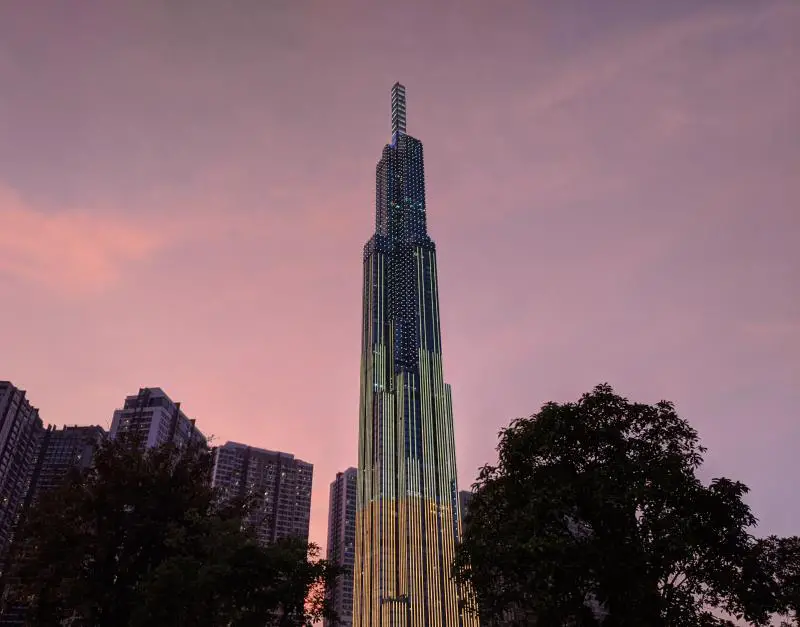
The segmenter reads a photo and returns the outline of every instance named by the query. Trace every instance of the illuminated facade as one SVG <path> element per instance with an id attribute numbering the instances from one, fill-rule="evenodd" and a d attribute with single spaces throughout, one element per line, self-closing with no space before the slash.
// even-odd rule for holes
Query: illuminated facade
<path id="1" fill-rule="evenodd" d="M 353 623 L 355 627 L 477 627 L 477 620 L 463 613 L 460 593 L 451 577 L 451 566 L 461 527 L 450 388 L 443 380 L 440 324 L 435 243 L 427 235 L 423 151 L 421 141 L 406 134 L 406 88 L 396 83 L 392 89 L 392 141 L 385 146 L 376 170 L 376 232 L 364 247 L 363 318 L 359 447 Z"/>

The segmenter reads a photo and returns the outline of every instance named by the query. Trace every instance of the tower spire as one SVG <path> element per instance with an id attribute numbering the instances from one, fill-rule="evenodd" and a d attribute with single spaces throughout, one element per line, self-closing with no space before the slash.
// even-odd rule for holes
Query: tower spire
<path id="1" fill-rule="evenodd" d="M 392 112 L 391 116 L 392 126 L 392 143 L 395 143 L 398 136 L 406 134 L 406 96 L 405 87 L 398 82 L 393 85 L 391 92 L 391 100 Z"/>

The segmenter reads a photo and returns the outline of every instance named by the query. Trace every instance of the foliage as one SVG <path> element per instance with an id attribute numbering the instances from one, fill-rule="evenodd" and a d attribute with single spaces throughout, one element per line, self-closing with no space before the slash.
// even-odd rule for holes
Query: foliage
<path id="1" fill-rule="evenodd" d="M 783 614 L 789 616 L 795 625 L 800 625 L 800 537 L 781 538 L 773 536 L 757 540 L 749 566 L 749 571 L 745 575 L 745 580 L 752 583 L 746 591 L 753 603 L 767 604 L 768 609 L 774 605 L 773 599 L 777 599 L 777 604 Z M 785 621 L 782 625 L 789 625 Z M 756 586 L 752 582 L 757 582 Z"/>
<path id="2" fill-rule="evenodd" d="M 677 415 L 671 402 L 661 402 L 653 406 L 631 402 L 615 394 L 608 385 L 601 385 L 575 403 L 547 403 L 536 416 L 513 421 L 500 435 L 498 465 L 481 468 L 454 566 L 455 577 L 474 590 L 483 620 L 490 625 L 574 625 L 695 627 L 733 624 L 718 616 L 727 615 L 765 626 L 771 613 L 797 608 L 798 575 L 797 560 L 790 570 L 789 561 L 798 559 L 798 538 L 757 542 L 748 532 L 757 522 L 743 498 L 749 490 L 744 484 L 720 477 L 705 485 L 695 476 L 705 453 L 695 430 Z"/>
<path id="3" fill-rule="evenodd" d="M 212 455 L 204 446 L 194 445 L 181 449 L 169 445 L 144 452 L 135 442 L 114 441 L 103 444 L 88 475 L 73 474 L 63 487 L 44 495 L 26 517 L 12 570 L 15 600 L 28 604 L 30 625 L 56 625 L 69 618 L 74 626 L 108 627 L 158 625 L 224 626 L 310 625 L 329 610 L 315 591 L 335 574 L 334 569 L 317 557 L 317 548 L 299 541 L 285 541 L 262 548 L 245 526 L 247 501 L 217 499 L 210 482 Z"/>

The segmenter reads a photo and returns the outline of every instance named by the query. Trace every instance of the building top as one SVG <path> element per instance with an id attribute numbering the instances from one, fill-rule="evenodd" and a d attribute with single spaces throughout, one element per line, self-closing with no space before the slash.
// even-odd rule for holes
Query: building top
<path id="1" fill-rule="evenodd" d="M 181 445 L 195 440 L 207 443 L 206 437 L 196 428 L 194 419 L 190 419 L 181 409 L 181 403 L 175 402 L 159 387 L 141 387 L 136 395 L 126 396 L 123 408 L 114 411 L 110 433 L 110 439 L 116 439 L 121 432 L 131 433 L 136 432 L 145 438 L 147 448 L 157 446 L 169 441 Z"/>
<path id="2" fill-rule="evenodd" d="M 27 398 L 27 394 L 25 390 L 15 385 L 11 382 L 6 380 L 0 380 L 0 390 L 8 390 L 15 391 L 20 394 L 22 398 L 25 398 L 27 403 L 34 409 L 38 409 L 31 405 Z"/>
<path id="3" fill-rule="evenodd" d="M 217 448 L 220 449 L 235 450 L 244 452 L 249 450 L 250 452 L 269 456 L 280 457 L 293 460 L 299 463 L 311 465 L 310 463 L 296 458 L 293 454 L 279 451 L 275 451 L 251 446 L 241 443 L 232 441 L 228 441 L 222 446 Z"/>
<path id="4" fill-rule="evenodd" d="M 179 405 L 172 400 L 160 387 L 149 387 L 140 389 L 137 395 L 130 395 L 126 397 L 123 409 L 127 409 L 143 407 L 160 407 L 171 408 Z M 144 403 L 142 399 L 146 399 Z"/>
<path id="5" fill-rule="evenodd" d="M 47 428 L 51 430 L 67 431 L 68 430 L 84 430 L 105 431 L 105 428 L 99 425 L 89 425 L 67 424 L 60 426 L 53 424 L 48 424 Z"/>

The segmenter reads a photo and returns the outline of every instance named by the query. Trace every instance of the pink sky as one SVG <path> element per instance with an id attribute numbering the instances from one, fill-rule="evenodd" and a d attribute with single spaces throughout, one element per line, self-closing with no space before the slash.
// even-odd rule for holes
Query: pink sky
<path id="1" fill-rule="evenodd" d="M 453 387 L 460 482 L 468 488 L 481 464 L 493 461 L 497 431 L 514 417 L 533 413 L 547 400 L 571 400 L 604 380 L 635 401 L 673 400 L 709 446 L 705 476 L 724 475 L 747 482 L 762 533 L 800 533 L 796 485 L 800 471 L 800 78 L 800 4 L 792 0 L 505 2 L 446 0 L 411 2 L 260 0 L 24 2 L 0 2 L 0 286 L 2 290 L 0 376 L 26 389 L 46 422 L 109 425 L 113 409 L 141 386 L 162 386 L 209 435 L 293 453 L 315 465 L 311 539 L 324 545 L 329 481 L 356 461 L 361 307 L 361 250 L 374 225 L 374 166 L 389 135 L 389 88 L 398 79 L 408 88 L 409 131 L 425 143 L 430 232 L 438 245 L 446 378 Z"/>

